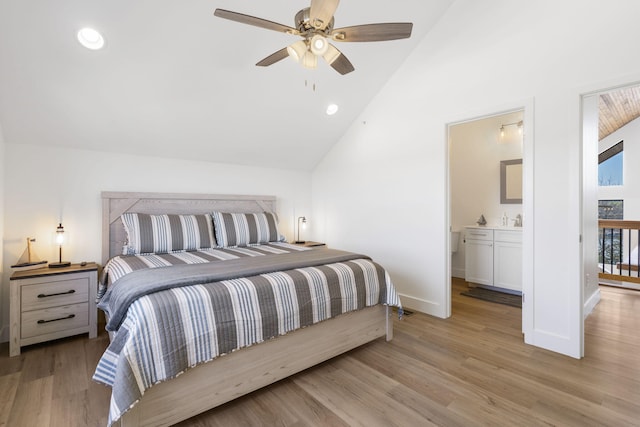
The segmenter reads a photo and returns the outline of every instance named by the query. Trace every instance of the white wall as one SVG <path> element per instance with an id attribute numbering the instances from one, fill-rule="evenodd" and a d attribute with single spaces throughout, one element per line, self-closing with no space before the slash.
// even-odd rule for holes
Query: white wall
<path id="1" fill-rule="evenodd" d="M 316 237 L 334 246 L 366 252 L 387 267 L 405 302 L 441 317 L 447 313 L 445 305 L 448 276 L 445 245 L 448 236 L 446 210 L 446 163 L 445 124 L 461 117 L 475 117 L 501 110 L 498 106 L 534 99 L 534 117 L 529 132 L 535 143 L 531 161 L 533 169 L 533 218 L 524 218 L 525 225 L 533 227 L 534 251 L 532 257 L 534 295 L 528 295 L 532 318 L 530 343 L 578 357 L 580 352 L 582 289 L 580 263 L 580 95 L 585 87 L 591 90 L 640 75 L 640 56 L 629 54 L 636 51 L 640 30 L 636 20 L 640 13 L 640 2 L 622 0 L 568 1 L 458 0 L 402 66 L 313 173 L 314 216 L 323 223 Z"/>
<path id="2" fill-rule="evenodd" d="M 522 159 L 522 137 L 516 125 L 505 127 L 504 137 L 500 137 L 500 127 L 504 124 L 517 123 L 523 120 L 523 113 L 520 111 L 462 123 L 449 127 L 449 160 L 451 220 L 452 230 L 461 231 L 458 251 L 452 255 L 451 265 L 452 276 L 464 278 L 465 258 L 465 246 L 463 242 L 464 226 L 475 225 L 480 215 L 484 215 L 488 225 L 501 225 L 502 216 L 505 212 L 510 220 L 508 225 L 512 225 L 517 214 L 523 215 L 522 204 L 500 204 L 500 160 Z"/>
<path id="3" fill-rule="evenodd" d="M 274 195 L 278 197 L 278 209 L 281 231 L 290 239 L 294 238 L 293 219 L 296 214 L 309 215 L 311 204 L 311 173 L 305 172 L 157 158 L 16 144 L 6 142 L 4 164 L 5 171 L 4 200 L 4 246 L 2 285 L 2 325 L 8 325 L 8 296 L 10 265 L 16 262 L 25 248 L 27 237 L 36 237 L 34 248 L 40 258 L 52 261 L 57 258 L 56 248 L 52 243 L 52 237 L 58 222 L 62 221 L 70 241 L 63 249 L 63 259 L 74 262 L 101 260 L 101 191 L 131 191 Z M 6 330 L 4 340 L 8 339 Z"/>

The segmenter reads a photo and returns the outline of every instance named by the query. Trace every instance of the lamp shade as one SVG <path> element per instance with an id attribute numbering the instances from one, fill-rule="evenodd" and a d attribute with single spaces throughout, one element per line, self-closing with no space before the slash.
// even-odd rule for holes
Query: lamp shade
<path id="1" fill-rule="evenodd" d="M 59 225 L 56 229 L 55 240 L 57 246 L 58 244 L 59 257 L 59 261 L 48 264 L 50 268 L 55 268 L 66 267 L 70 265 L 70 262 L 62 260 L 62 247 L 64 242 L 65 234 L 64 228 L 60 222 Z"/>
<path id="2" fill-rule="evenodd" d="M 307 46 L 303 40 L 300 40 L 287 47 L 287 51 L 290 57 L 294 59 L 296 62 L 300 62 L 305 55 L 307 51 Z"/>
<path id="3" fill-rule="evenodd" d="M 313 53 L 318 56 L 323 56 L 327 51 L 329 47 L 329 44 L 325 37 L 317 34 L 311 38 L 310 43 L 310 48 Z"/>
<path id="4" fill-rule="evenodd" d="M 317 67 L 317 56 L 310 51 L 306 51 L 301 63 L 305 68 L 314 69 Z"/>
<path id="5" fill-rule="evenodd" d="M 305 241 L 300 239 L 300 231 L 301 225 L 302 223 L 302 228 L 306 228 L 307 220 L 305 216 L 300 216 L 302 217 L 298 217 L 297 226 L 298 224 L 297 236 L 297 240 L 294 242 L 299 244 L 304 243 L 305 243 Z"/>
<path id="6" fill-rule="evenodd" d="M 55 239 L 57 245 L 62 245 L 64 242 L 64 229 L 61 223 L 60 223 L 56 230 L 56 234 Z"/>
<path id="7" fill-rule="evenodd" d="M 323 56 L 327 63 L 330 65 L 341 55 L 341 52 L 331 44 L 327 43 L 327 49 Z"/>

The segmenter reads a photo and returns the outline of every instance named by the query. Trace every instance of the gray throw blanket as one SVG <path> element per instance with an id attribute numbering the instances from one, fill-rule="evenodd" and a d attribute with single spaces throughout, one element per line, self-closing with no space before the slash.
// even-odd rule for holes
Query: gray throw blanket
<path id="1" fill-rule="evenodd" d="M 129 307 L 139 297 L 152 293 L 176 287 L 193 285 L 252 276 L 274 272 L 341 262 L 357 259 L 371 259 L 367 256 L 333 249 L 324 249 L 263 256 L 248 259 L 242 258 L 213 263 L 176 265 L 169 268 L 159 268 L 136 270 L 114 282 L 99 303 L 98 307 L 108 313 L 109 320 L 105 328 L 109 331 L 117 331 L 125 317 Z"/>

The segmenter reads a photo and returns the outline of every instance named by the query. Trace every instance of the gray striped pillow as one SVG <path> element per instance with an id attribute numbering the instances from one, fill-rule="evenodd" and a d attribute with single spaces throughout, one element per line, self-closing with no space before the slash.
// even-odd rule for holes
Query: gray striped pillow
<path id="1" fill-rule="evenodd" d="M 188 251 L 216 247 L 216 243 L 214 238 L 212 218 L 209 214 L 187 215 L 168 214 L 162 215 L 155 215 L 136 213 L 127 213 L 120 215 L 129 239 L 125 250 L 126 254 L 166 253 L 178 251 Z"/>
<path id="2" fill-rule="evenodd" d="M 255 213 L 233 213 L 213 212 L 212 214 L 214 225 L 216 240 L 219 247 L 233 247 L 278 241 L 280 237 L 277 225 L 277 221 L 275 215 L 269 212 Z"/>

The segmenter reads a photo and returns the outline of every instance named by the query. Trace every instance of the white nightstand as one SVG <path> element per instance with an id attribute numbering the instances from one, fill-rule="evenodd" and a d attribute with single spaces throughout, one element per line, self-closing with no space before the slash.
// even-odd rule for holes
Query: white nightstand
<path id="1" fill-rule="evenodd" d="M 98 264 L 88 262 L 86 265 L 74 264 L 68 267 L 56 268 L 42 268 L 14 272 L 10 279 L 10 356 L 18 356 L 23 346 L 88 332 L 91 339 L 97 336 L 97 310 L 95 302 L 97 289 Z"/>

